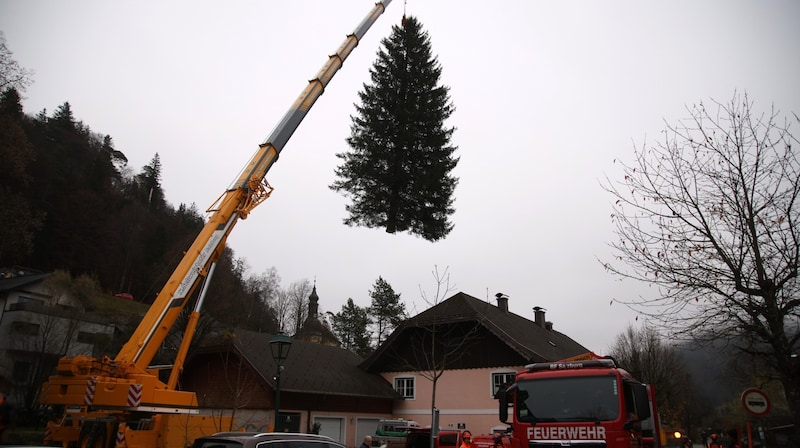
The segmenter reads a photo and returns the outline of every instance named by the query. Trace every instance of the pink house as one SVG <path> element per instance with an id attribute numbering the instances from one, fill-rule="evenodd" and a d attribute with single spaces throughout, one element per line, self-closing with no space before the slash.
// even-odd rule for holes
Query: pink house
<path id="1" fill-rule="evenodd" d="M 431 424 L 432 407 L 438 410 L 438 426 L 443 429 L 467 428 L 476 435 L 506 428 L 498 419 L 498 403 L 494 396 L 500 386 L 513 380 L 514 374 L 529 363 L 558 360 L 590 351 L 565 335 L 553 329 L 552 323 L 545 320 L 545 311 L 537 306 L 532 309 L 533 321 L 508 311 L 508 297 L 497 293 L 497 304 L 492 304 L 463 293 L 458 293 L 433 307 L 409 319 L 399 326 L 379 349 L 361 364 L 361 368 L 384 377 L 403 398 L 394 402 L 393 417 L 416 421 L 423 425 Z M 434 377 L 436 381 L 435 405 L 433 401 Z"/>

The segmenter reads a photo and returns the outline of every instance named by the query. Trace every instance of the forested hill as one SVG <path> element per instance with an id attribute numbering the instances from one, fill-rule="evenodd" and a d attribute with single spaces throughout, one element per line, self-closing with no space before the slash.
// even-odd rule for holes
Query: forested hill
<path id="1" fill-rule="evenodd" d="M 94 133 L 88 125 L 76 120 L 67 101 L 51 114 L 43 111 L 34 116 L 25 115 L 18 92 L 12 89 L 4 91 L 0 100 L 0 156 L 2 171 L 0 180 L 0 267 L 22 266 L 43 271 L 66 270 L 75 277 L 87 275 L 96 280 L 107 293 L 130 293 L 138 302 L 151 303 L 203 225 L 203 218 L 194 206 L 181 205 L 176 209 L 168 203 L 161 187 L 161 169 L 158 154 L 137 173 L 129 167 L 123 151 L 114 147 L 112 136 Z M 206 300 L 208 312 L 228 324 L 263 331 L 275 331 L 275 318 L 254 293 L 245 291 L 242 265 L 228 248 L 220 259 L 209 293 L 209 299 L 223 296 L 225 300 Z"/>

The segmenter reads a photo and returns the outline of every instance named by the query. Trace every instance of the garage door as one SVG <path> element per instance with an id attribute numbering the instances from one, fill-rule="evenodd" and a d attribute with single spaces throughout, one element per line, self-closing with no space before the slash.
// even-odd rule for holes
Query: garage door
<path id="1" fill-rule="evenodd" d="M 314 422 L 320 425 L 319 434 L 327 436 L 338 442 L 344 443 L 343 418 L 319 417 L 315 417 Z"/>
<path id="2" fill-rule="evenodd" d="M 360 445 L 366 435 L 370 435 L 374 437 L 376 429 L 380 423 L 380 419 L 374 418 L 358 418 L 356 424 L 356 441 L 357 445 Z"/>

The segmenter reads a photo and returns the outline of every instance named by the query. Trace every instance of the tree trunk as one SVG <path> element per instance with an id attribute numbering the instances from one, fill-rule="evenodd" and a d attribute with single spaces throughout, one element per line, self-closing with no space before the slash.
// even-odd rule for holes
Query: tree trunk
<path id="1" fill-rule="evenodd" d="M 793 432 L 788 436 L 790 437 L 788 446 L 800 447 L 800 383 L 798 383 L 800 364 L 795 358 L 793 367 L 794 373 L 787 376 L 782 381 L 786 398 L 792 417 L 792 421 L 794 425 Z"/>

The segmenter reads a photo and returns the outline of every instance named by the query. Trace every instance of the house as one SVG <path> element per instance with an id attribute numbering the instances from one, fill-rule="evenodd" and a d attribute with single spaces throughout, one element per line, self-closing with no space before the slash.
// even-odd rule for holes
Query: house
<path id="1" fill-rule="evenodd" d="M 466 428 L 479 435 L 507 427 L 498 421 L 498 402 L 493 398 L 502 385 L 513 381 L 515 373 L 531 363 L 563 359 L 590 351 L 567 336 L 555 330 L 552 322 L 545 321 L 545 310 L 540 307 L 533 307 L 533 322 L 508 310 L 508 297 L 497 294 L 497 306 L 463 293 L 458 293 L 425 311 L 403 322 L 377 350 L 360 365 L 365 371 L 384 377 L 403 398 L 394 403 L 393 415 L 418 422 L 430 422 L 435 378 L 435 406 L 438 410 L 438 426 L 444 429 Z"/>
<path id="2" fill-rule="evenodd" d="M 280 418 L 276 427 L 278 431 L 318 432 L 332 437 L 350 447 L 358 446 L 364 435 L 374 434 L 381 418 L 401 418 L 426 424 L 431 421 L 432 373 L 440 374 L 435 385 L 440 428 L 468 428 L 478 435 L 503 426 L 498 420 L 498 403 L 493 397 L 500 386 L 513 380 L 513 375 L 528 363 L 566 358 L 590 351 L 553 328 L 553 323 L 545 321 L 545 310 L 534 307 L 534 321 L 508 311 L 508 297 L 498 295 L 497 306 L 460 292 L 401 324 L 370 358 L 363 359 L 330 343 L 330 338 L 318 339 L 321 329 L 297 332 L 304 339 L 294 339 L 280 374 Z M 241 331 L 222 343 L 204 347 L 188 359 L 180 384 L 183 389 L 197 391 L 199 404 L 207 413 L 224 412 L 235 417 L 236 429 L 263 431 L 273 428 L 279 364 L 272 357 L 269 345 L 273 335 Z M 310 299 L 310 314 L 316 314 L 316 288 Z"/>
<path id="3" fill-rule="evenodd" d="M 278 374 L 278 363 L 272 356 L 269 343 L 273 335 L 240 330 L 223 344 L 206 346 L 196 352 L 187 360 L 181 382 L 181 389 L 195 391 L 201 408 L 207 413 L 223 412 L 235 417 L 236 426 L 233 430 L 268 431 L 274 428 L 278 431 L 317 433 L 327 435 L 350 446 L 357 446 L 365 434 L 373 434 L 380 420 L 391 416 L 393 405 L 399 397 L 388 382 L 378 375 L 370 374 L 358 366 L 364 360 L 348 350 L 330 345 L 294 339 L 280 372 L 280 395 L 279 420 L 276 426 L 274 415 Z"/>
<path id="4" fill-rule="evenodd" d="M 92 355 L 100 348 L 107 347 L 113 336 L 115 326 L 86 315 L 80 304 L 71 299 L 68 295 L 53 291 L 46 282 L 53 274 L 16 269 L 0 271 L 0 391 L 8 394 L 12 401 L 21 407 L 36 407 L 40 385 L 55 368 L 58 359 L 63 356 Z"/>

